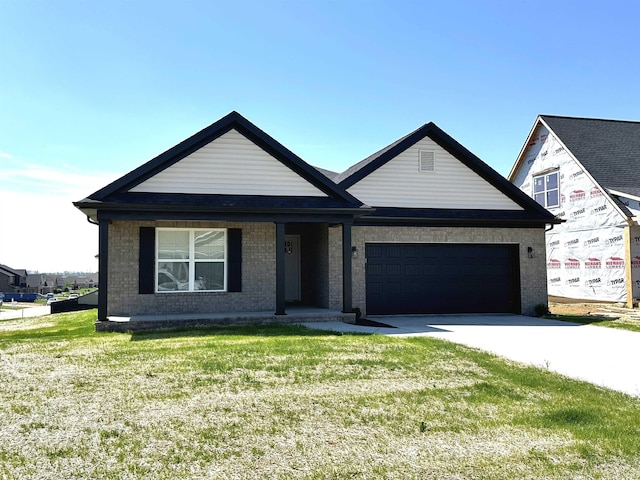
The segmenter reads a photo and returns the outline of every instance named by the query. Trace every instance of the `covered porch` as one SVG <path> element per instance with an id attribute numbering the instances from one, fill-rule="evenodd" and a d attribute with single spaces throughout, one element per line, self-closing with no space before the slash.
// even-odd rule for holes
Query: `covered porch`
<path id="1" fill-rule="evenodd" d="M 297 216 L 274 222 L 254 217 L 221 221 L 217 218 L 191 220 L 187 222 L 167 221 L 121 221 L 114 219 L 100 222 L 100 280 L 104 288 L 99 289 L 97 331 L 124 331 L 194 327 L 207 325 L 293 323 L 301 321 L 355 321 L 352 299 L 352 217 L 322 216 Z M 153 231 L 166 225 L 174 227 L 223 228 L 228 230 L 229 272 L 235 271 L 234 281 L 229 275 L 226 291 L 218 292 L 161 292 L 155 284 L 159 268 Z M 140 267 L 127 288 L 129 266 L 137 263 Z M 118 265 L 110 258 L 114 252 L 119 252 Z M 140 290 L 132 292 L 131 285 L 139 284 Z M 123 248 L 124 244 L 135 248 Z"/>

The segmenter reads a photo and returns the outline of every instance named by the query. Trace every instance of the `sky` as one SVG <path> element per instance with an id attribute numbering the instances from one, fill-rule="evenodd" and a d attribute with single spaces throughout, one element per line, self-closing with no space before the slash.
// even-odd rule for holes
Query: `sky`
<path id="1" fill-rule="evenodd" d="M 73 204 L 235 110 L 312 165 L 339 172 L 426 123 L 433 122 L 500 173 L 507 176 L 538 114 L 640 120 L 640 28 L 640 1 L 622 1 L 416 0 L 388 0 L 172 1 L 0 0 L 0 264 L 41 272 L 97 271 L 98 231 Z"/>

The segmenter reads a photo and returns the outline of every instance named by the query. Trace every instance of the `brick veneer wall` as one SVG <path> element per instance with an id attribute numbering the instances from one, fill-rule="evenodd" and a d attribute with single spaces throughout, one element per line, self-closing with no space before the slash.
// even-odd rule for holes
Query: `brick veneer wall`
<path id="1" fill-rule="evenodd" d="M 533 315 L 535 305 L 548 302 L 547 297 L 545 239 L 544 228 L 472 228 L 450 227 L 352 227 L 352 242 L 358 252 L 357 258 L 352 259 L 353 279 L 353 307 L 358 308 L 366 315 L 365 256 L 365 242 L 425 243 L 507 243 L 519 245 L 521 296 L 522 314 Z M 342 294 L 340 281 L 342 264 L 340 250 L 341 228 L 333 228 L 329 230 L 330 256 L 330 274 L 332 279 L 330 291 L 330 308 L 341 308 Z M 532 247 L 535 254 L 534 259 L 528 256 L 527 247 Z"/>
<path id="2" fill-rule="evenodd" d="M 125 316 L 151 314 L 275 311 L 275 225 L 271 223 L 198 222 L 114 222 L 109 226 L 109 269 L 108 316 Z M 140 226 L 195 228 L 242 228 L 243 238 L 242 292 L 230 293 L 193 292 L 187 293 L 138 294 L 138 270 L 139 230 Z M 522 313 L 531 316 L 535 305 L 547 302 L 545 242 L 543 229 L 425 227 L 352 227 L 352 241 L 358 252 L 357 258 L 353 259 L 353 305 L 366 314 L 365 263 L 365 242 L 429 243 L 510 243 L 519 245 Z M 319 263 L 320 270 L 328 271 L 328 282 L 318 278 L 316 287 L 323 291 L 319 297 L 321 305 L 337 310 L 342 310 L 342 229 L 340 225 L 327 228 L 327 264 L 323 258 Z M 535 258 L 528 258 L 527 249 L 530 245 L 536 252 Z M 325 245 L 318 245 L 322 252 Z"/>
<path id="3" fill-rule="evenodd" d="M 136 222 L 114 221 L 109 227 L 109 274 L 107 316 L 128 316 L 146 314 L 170 314 L 191 313 L 275 311 L 275 224 L 269 223 L 199 222 Z M 217 293 L 207 292 L 138 294 L 139 227 L 152 227 L 205 228 L 242 228 L 242 292 L 225 292 Z"/>

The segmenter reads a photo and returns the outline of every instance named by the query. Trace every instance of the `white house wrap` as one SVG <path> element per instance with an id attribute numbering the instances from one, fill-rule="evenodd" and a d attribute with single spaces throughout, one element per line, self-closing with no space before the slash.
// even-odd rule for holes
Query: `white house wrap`
<path id="1" fill-rule="evenodd" d="M 548 295 L 571 298 L 631 303 L 632 299 L 640 297 L 640 229 L 635 220 L 640 211 L 640 198 L 627 192 L 635 193 L 635 185 L 625 185 L 629 180 L 619 170 L 632 166 L 618 150 L 629 149 L 629 144 L 621 145 L 627 136 L 640 136 L 640 123 L 561 117 L 539 116 L 509 178 L 513 183 L 565 222 L 548 231 L 546 237 Z M 637 176 L 635 165 L 632 173 Z"/>

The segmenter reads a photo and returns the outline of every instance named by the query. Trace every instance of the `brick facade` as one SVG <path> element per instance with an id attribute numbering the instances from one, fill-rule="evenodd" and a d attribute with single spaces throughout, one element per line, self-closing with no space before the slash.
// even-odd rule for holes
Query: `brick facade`
<path id="1" fill-rule="evenodd" d="M 544 230 L 540 228 L 487 228 L 453 227 L 353 227 L 352 242 L 358 253 L 357 258 L 352 259 L 353 264 L 353 307 L 358 308 L 366 315 L 365 254 L 365 243 L 371 242 L 424 243 L 502 243 L 517 244 L 519 248 L 521 295 L 522 315 L 533 315 L 535 305 L 547 303 L 546 263 Z M 332 280 L 340 278 L 342 265 L 340 252 L 341 228 L 330 229 L 330 272 Z M 342 299 L 341 282 L 331 281 L 331 308 L 340 308 Z M 527 247 L 533 248 L 534 258 L 529 258 Z"/>
<path id="2" fill-rule="evenodd" d="M 137 222 L 115 221 L 109 227 L 109 274 L 107 316 L 128 316 L 135 315 L 228 312 L 275 311 L 275 223 L 191 222 Z M 138 294 L 139 227 L 216 228 L 241 228 L 243 248 L 242 277 L 242 292 L 225 292 L 217 293 L 207 292 Z"/>
<path id="3" fill-rule="evenodd" d="M 228 312 L 266 312 L 275 310 L 275 223 L 205 222 L 135 222 L 117 221 L 109 226 L 109 259 L 108 316 L 128 316 L 135 315 Z M 215 293 L 207 292 L 138 294 L 139 228 L 145 226 L 191 228 L 242 228 L 242 293 Z M 428 243 L 506 243 L 519 245 L 522 314 L 533 315 L 535 305 L 547 302 L 546 269 L 544 229 L 537 228 L 386 227 L 358 226 L 352 229 L 353 246 L 357 248 L 357 257 L 352 259 L 353 277 L 353 306 L 366 314 L 365 255 L 365 244 L 369 242 Z M 304 290 L 308 284 L 307 304 L 337 310 L 342 310 L 342 226 L 312 225 L 290 229 L 302 234 L 301 250 L 309 252 L 308 256 L 303 255 L 302 278 Z M 527 247 L 534 249 L 535 257 L 529 258 Z"/>

